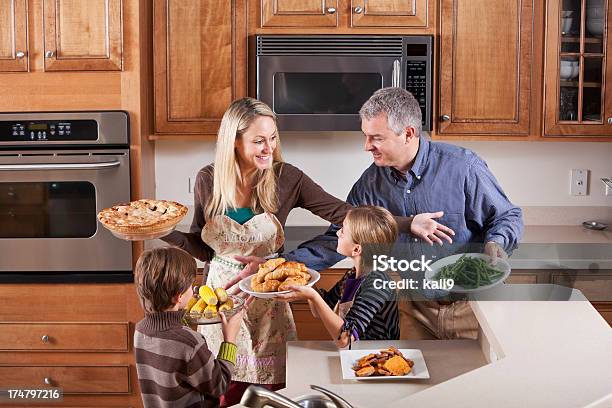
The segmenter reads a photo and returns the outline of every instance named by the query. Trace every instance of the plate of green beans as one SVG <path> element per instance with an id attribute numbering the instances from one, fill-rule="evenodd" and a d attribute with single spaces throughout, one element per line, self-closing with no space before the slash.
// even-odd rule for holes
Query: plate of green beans
<path id="1" fill-rule="evenodd" d="M 485 254 L 479 253 L 466 253 L 454 255 L 440 259 L 431 265 L 431 271 L 427 271 L 425 275 L 425 279 L 432 280 L 453 279 L 454 285 L 450 291 L 453 292 L 463 293 L 482 290 L 490 288 L 504 281 L 509 275 L 511 271 L 511 267 L 507 260 L 498 258 L 495 265 L 491 265 L 491 257 Z"/>

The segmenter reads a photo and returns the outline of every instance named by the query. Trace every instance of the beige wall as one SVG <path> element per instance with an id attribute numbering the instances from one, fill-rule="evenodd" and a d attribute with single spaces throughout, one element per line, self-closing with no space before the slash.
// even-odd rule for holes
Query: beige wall
<path id="1" fill-rule="evenodd" d="M 595 218 L 612 221 L 612 196 L 604 196 L 604 186 L 599 179 L 604 176 L 612 177 L 612 143 L 526 142 L 462 142 L 456 143 L 473 150 L 485 159 L 511 200 L 525 210 L 527 224 L 549 225 L 558 224 L 573 224 L 580 220 Z M 359 133 L 290 133 L 281 135 L 284 159 L 300 168 L 332 194 L 344 198 L 354 182 L 371 162 L 370 156 L 362 150 L 363 136 Z M 192 205 L 193 197 L 188 192 L 188 177 L 194 177 L 199 168 L 213 161 L 214 153 L 214 142 L 158 141 L 156 145 L 156 190 L 158 198 L 173 199 Z M 590 195 L 581 197 L 569 196 L 570 168 L 590 169 Z M 294 210 L 288 220 L 288 225 L 299 225 L 326 224 L 323 220 L 305 211 Z"/>

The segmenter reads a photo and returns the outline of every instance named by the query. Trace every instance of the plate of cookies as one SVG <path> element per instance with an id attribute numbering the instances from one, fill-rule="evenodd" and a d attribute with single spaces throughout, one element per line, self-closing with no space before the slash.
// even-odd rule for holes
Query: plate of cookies
<path id="1" fill-rule="evenodd" d="M 343 379 L 350 380 L 383 380 L 381 381 L 408 379 L 429 379 L 430 377 L 422 352 L 418 349 L 400 349 L 390 346 L 385 349 L 379 350 L 340 350 L 340 356 Z"/>
<path id="2" fill-rule="evenodd" d="M 302 263 L 291 261 L 287 261 L 283 258 L 273 258 L 260 265 L 257 273 L 245 278 L 239 282 L 239 288 L 244 292 L 259 298 L 271 298 L 275 297 L 279 294 L 288 293 L 287 287 L 292 286 L 312 286 L 320 279 L 320 275 L 317 271 L 308 268 Z"/>

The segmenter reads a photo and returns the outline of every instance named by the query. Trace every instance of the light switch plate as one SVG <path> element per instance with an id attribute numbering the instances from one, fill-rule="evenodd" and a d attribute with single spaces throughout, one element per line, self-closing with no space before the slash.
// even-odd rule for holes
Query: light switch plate
<path id="1" fill-rule="evenodd" d="M 588 193 L 588 174 L 589 170 L 585 169 L 571 169 L 570 190 L 570 194 L 574 196 L 586 196 Z"/>
<path id="2" fill-rule="evenodd" d="M 605 195 L 608 196 L 612 196 L 612 177 L 608 178 L 607 177 L 605 178 L 601 178 L 602 181 L 605 185 Z"/>

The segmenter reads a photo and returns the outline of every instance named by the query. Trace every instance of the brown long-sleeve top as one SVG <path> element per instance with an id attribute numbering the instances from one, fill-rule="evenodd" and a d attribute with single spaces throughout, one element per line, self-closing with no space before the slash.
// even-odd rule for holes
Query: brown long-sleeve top
<path id="1" fill-rule="evenodd" d="M 277 178 L 277 195 L 279 203 L 279 208 L 274 214 L 284 228 L 289 212 L 294 208 L 298 207 L 306 209 L 333 224 L 341 224 L 352 206 L 328 193 L 298 168 L 288 163 L 280 163 L 274 167 Z M 194 192 L 194 216 L 189 233 L 175 231 L 162 238 L 166 242 L 183 249 L 202 261 L 210 261 L 214 255 L 214 251 L 201 240 L 201 232 L 206 222 L 204 212 L 207 204 L 213 193 L 213 165 L 211 164 L 201 169 L 197 174 Z M 406 217 L 396 217 L 400 231 L 410 231 L 410 219 Z"/>

